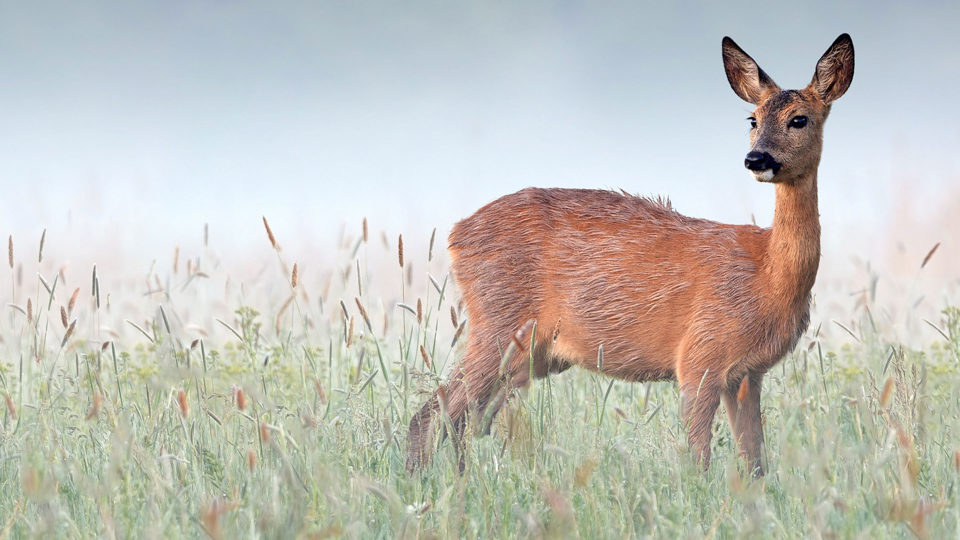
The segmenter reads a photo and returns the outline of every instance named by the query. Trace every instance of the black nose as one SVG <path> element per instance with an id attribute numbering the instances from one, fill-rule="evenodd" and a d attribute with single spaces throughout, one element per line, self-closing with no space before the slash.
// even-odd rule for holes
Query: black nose
<path id="1" fill-rule="evenodd" d="M 769 153 L 753 151 L 747 154 L 744 163 L 746 168 L 752 171 L 761 171 L 769 169 L 775 169 L 779 168 L 777 163 Z"/>

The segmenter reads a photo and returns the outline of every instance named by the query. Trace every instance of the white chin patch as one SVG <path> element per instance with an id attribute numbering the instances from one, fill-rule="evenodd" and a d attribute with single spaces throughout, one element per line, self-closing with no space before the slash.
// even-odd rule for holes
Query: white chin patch
<path id="1" fill-rule="evenodd" d="M 754 178 L 758 181 L 764 182 L 768 182 L 773 179 L 775 175 L 772 169 L 767 169 L 762 171 L 753 171 Z"/>

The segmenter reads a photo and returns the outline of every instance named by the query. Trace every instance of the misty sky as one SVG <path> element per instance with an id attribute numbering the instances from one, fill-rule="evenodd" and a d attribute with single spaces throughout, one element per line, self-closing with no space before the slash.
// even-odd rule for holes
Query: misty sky
<path id="1" fill-rule="evenodd" d="M 856 73 L 850 92 L 835 104 L 827 126 L 820 179 L 825 245 L 855 233 L 873 243 L 883 241 L 871 235 L 905 196 L 918 205 L 934 205 L 958 180 L 960 57 L 960 2 L 792 2 L 785 5 L 672 2 L 297 2 L 0 2 L 0 232 L 37 237 L 44 227 L 94 241 L 119 236 L 148 253 L 195 238 L 206 221 L 224 247 L 240 249 L 263 242 L 260 215 L 267 215 L 276 228 L 314 239 L 331 236 L 342 222 L 355 224 L 367 215 L 376 227 L 419 234 L 436 226 L 442 231 L 491 199 L 530 185 L 622 188 L 640 194 L 668 194 L 681 212 L 724 221 L 770 223 L 774 190 L 753 181 L 743 168 L 750 108 L 730 91 L 721 65 L 720 38 L 729 34 L 784 88 L 809 83 L 817 59 L 840 32 L 850 32 L 856 47 Z"/>

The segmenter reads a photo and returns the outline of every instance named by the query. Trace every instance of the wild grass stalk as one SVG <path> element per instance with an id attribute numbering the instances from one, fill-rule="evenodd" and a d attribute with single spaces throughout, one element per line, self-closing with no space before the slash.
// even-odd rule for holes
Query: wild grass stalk
<path id="1" fill-rule="evenodd" d="M 447 408 L 445 378 L 471 330 L 451 282 L 433 252 L 434 232 L 423 264 L 414 241 L 405 242 L 399 289 L 391 250 L 375 249 L 356 257 L 351 240 L 338 252 L 323 302 L 341 309 L 323 311 L 320 303 L 295 298 L 324 278 L 303 260 L 238 286 L 229 268 L 215 266 L 215 250 L 204 243 L 204 279 L 191 279 L 201 264 L 183 248 L 187 287 L 163 287 L 169 296 L 150 294 L 177 265 L 161 265 L 131 291 L 92 271 L 89 303 L 80 302 L 71 275 L 37 279 L 36 291 L 10 290 L 27 298 L 0 320 L 0 383 L 4 396 L 0 419 L 0 535 L 23 536 L 220 536 L 477 537 L 954 537 L 960 525 L 957 482 L 960 477 L 960 406 L 953 391 L 960 382 L 956 352 L 960 315 L 928 318 L 932 343 L 919 349 L 905 346 L 884 326 L 882 305 L 849 299 L 851 316 L 832 319 L 814 312 L 814 325 L 799 347 L 764 380 L 768 477 L 756 483 L 741 473 L 738 454 L 722 412 L 716 419 L 712 467 L 703 474 L 688 455 L 675 383 L 621 383 L 573 369 L 518 391 L 502 380 L 498 416 L 484 410 L 463 442 L 437 437 L 434 463 L 416 476 L 404 472 L 406 426 L 422 401 L 440 386 L 440 408 Z M 506 343 L 502 358 L 527 359 L 541 347 L 531 334 Z M 48 249 L 38 255 L 47 269 L 62 255 Z M 406 280 L 409 267 L 425 268 L 426 280 Z M 611 362 L 610 351 L 597 352 L 599 371 Z M 98 304 L 100 287 L 111 291 L 112 302 Z M 211 301 L 207 291 L 222 286 L 223 298 Z M 15 270 L 10 237 L 8 267 Z M 457 427 L 441 416 L 449 433 Z M 563 333 L 576 322 L 563 319 Z M 56 290 L 74 293 L 56 300 Z"/>

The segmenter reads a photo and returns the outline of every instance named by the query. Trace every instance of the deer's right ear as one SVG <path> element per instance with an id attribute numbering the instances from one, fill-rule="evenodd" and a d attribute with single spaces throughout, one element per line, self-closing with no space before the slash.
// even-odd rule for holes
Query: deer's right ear
<path id="1" fill-rule="evenodd" d="M 753 104 L 758 104 L 766 95 L 780 90 L 779 86 L 764 72 L 750 56 L 746 53 L 729 37 L 724 37 L 722 41 L 722 51 L 724 67 L 729 83 L 736 94 L 744 100 Z"/>

